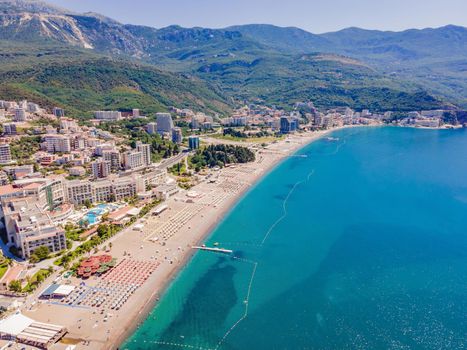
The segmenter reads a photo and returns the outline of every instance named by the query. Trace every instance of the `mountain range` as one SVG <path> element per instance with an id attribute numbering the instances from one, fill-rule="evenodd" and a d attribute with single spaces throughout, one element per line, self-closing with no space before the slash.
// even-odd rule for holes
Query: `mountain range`
<path id="1" fill-rule="evenodd" d="M 78 14 L 37 1 L 15 0 L 1 0 L 0 5 L 0 93 L 13 97 L 23 94 L 42 99 L 48 104 L 59 104 L 76 113 L 87 113 L 94 108 L 115 108 L 140 104 L 142 108 L 152 112 L 172 104 L 208 110 L 222 114 L 226 113 L 239 103 L 258 102 L 290 107 L 296 102 L 312 100 L 320 109 L 340 106 L 401 111 L 419 109 L 467 107 L 467 28 L 455 26 L 398 32 L 388 32 L 350 28 L 336 32 L 317 35 L 294 27 L 285 28 L 260 24 L 237 26 L 222 29 L 169 27 L 159 29 L 143 26 L 122 24 L 114 20 L 95 13 Z"/>

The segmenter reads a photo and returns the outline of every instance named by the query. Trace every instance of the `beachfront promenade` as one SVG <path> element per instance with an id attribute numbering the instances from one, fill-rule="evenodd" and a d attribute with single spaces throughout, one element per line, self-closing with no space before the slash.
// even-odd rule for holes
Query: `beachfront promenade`
<path id="1" fill-rule="evenodd" d="M 110 254 L 118 260 L 117 266 L 107 274 L 100 277 L 91 277 L 82 285 L 64 302 L 44 301 L 27 304 L 23 311 L 26 315 L 43 322 L 51 322 L 65 326 L 69 331 L 65 341 L 75 344 L 77 349 L 114 349 L 125 339 L 152 308 L 167 284 L 195 251 L 191 247 L 201 245 L 207 234 L 213 229 L 242 194 L 247 190 L 275 164 L 298 148 L 318 137 L 323 133 L 315 133 L 297 136 L 272 144 L 265 150 L 257 150 L 256 163 L 242 164 L 212 172 L 211 176 L 204 180 L 189 191 L 182 191 L 165 202 L 169 208 L 156 216 L 151 213 L 136 223 L 144 225 L 140 231 L 131 226 L 112 239 L 112 248 Z M 57 343 L 52 349 L 66 349 L 65 344 Z M 71 283 L 79 286 L 79 281 L 72 278 Z"/>

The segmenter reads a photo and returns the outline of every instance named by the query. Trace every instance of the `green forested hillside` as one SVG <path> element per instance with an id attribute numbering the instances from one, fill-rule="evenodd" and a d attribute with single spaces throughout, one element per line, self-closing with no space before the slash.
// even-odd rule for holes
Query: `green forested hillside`
<path id="1" fill-rule="evenodd" d="M 140 108 L 143 112 L 148 113 L 164 110 L 169 106 L 188 107 L 195 109 L 220 113 L 227 113 L 231 107 L 227 99 L 215 88 L 206 84 L 198 79 L 161 71 L 151 66 L 125 60 L 116 60 L 96 55 L 91 55 L 84 51 L 73 49 L 48 47 L 44 49 L 30 45 L 27 49 L 24 45 L 21 50 L 16 50 L 14 45 L 3 45 L 4 48 L 8 47 L 10 54 L 4 49 L 0 62 L 0 96 L 5 99 L 27 98 L 48 107 L 63 106 L 71 116 L 90 116 L 92 111 L 100 109 L 123 109 Z"/>
<path id="2" fill-rule="evenodd" d="M 6 3 L 0 0 L 0 91 L 7 97 L 31 96 L 50 105 L 63 105 L 74 114 L 87 114 L 94 109 L 139 107 L 149 112 L 158 110 L 170 105 L 184 106 L 222 113 L 239 104 L 250 101 L 260 101 L 287 107 L 298 101 L 312 100 L 318 107 L 326 108 L 345 105 L 349 107 L 399 111 L 436 108 L 454 104 L 467 107 L 467 28 L 448 26 L 443 28 L 394 32 L 369 31 L 357 28 L 350 28 L 339 32 L 316 35 L 297 28 L 283 28 L 270 25 L 255 25 L 237 26 L 223 29 L 168 27 L 159 29 L 134 25 L 126 25 L 97 14 L 70 14 L 66 11 L 22 0 Z"/>

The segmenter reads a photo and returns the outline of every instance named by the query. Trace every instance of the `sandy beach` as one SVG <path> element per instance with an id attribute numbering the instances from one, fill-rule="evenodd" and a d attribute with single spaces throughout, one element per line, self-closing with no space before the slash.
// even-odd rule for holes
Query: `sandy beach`
<path id="1" fill-rule="evenodd" d="M 205 179 L 188 191 L 181 191 L 166 201 L 168 209 L 158 216 L 149 215 L 137 221 L 145 226 L 140 232 L 131 226 L 111 239 L 112 245 L 111 254 L 120 264 L 115 268 L 128 276 L 126 281 L 115 281 L 115 276 L 93 277 L 85 281 L 86 285 L 79 288 L 84 291 L 78 302 L 68 303 L 37 300 L 37 294 L 29 298 L 22 311 L 26 315 L 38 321 L 63 325 L 69 330 L 63 341 L 54 345 L 51 349 L 66 349 L 70 344 L 76 345 L 76 349 L 118 349 L 122 343 L 146 317 L 177 273 L 191 258 L 195 251 L 192 246 L 201 244 L 229 211 L 253 185 L 276 165 L 294 152 L 335 129 L 331 130 L 296 134 L 262 148 L 258 145 L 251 147 L 256 148 L 256 162 L 238 165 L 212 172 L 209 178 Z M 140 277 L 139 287 L 129 293 L 125 288 Z M 125 301 L 118 310 L 110 308 L 111 302 L 116 303 L 116 299 Z M 81 281 L 72 276 L 69 283 L 79 287 Z M 95 299 L 106 300 L 99 306 L 93 305 Z M 130 264 L 134 270 L 125 270 L 125 264 Z"/>

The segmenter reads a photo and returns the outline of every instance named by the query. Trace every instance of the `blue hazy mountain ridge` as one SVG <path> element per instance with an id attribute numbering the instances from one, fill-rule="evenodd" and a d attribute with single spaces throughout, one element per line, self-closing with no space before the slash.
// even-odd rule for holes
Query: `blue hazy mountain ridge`
<path id="1" fill-rule="evenodd" d="M 339 141 L 319 140 L 298 152 L 306 156 L 287 159 L 255 186 L 232 210 L 213 232 L 206 244 L 218 242 L 220 246 L 234 250 L 234 258 L 203 252 L 197 253 L 172 284 L 145 321 L 124 344 L 124 349 L 171 349 L 170 345 L 214 349 L 384 349 L 388 348 L 433 349 L 459 349 L 467 342 L 465 310 L 467 303 L 465 276 L 467 272 L 467 216 L 467 179 L 463 176 L 452 176 L 467 171 L 465 157 L 458 153 L 467 149 L 466 130 L 422 130 L 384 127 L 347 129 L 333 134 Z"/>
<path id="2" fill-rule="evenodd" d="M 355 108 L 391 109 L 400 110 L 441 108 L 452 103 L 465 106 L 467 72 L 466 28 L 450 26 L 435 29 L 413 30 L 401 32 L 384 32 L 350 28 L 334 33 L 316 35 L 297 28 L 283 28 L 270 25 L 245 25 L 223 29 L 168 27 L 159 29 L 134 25 L 125 25 L 101 15 L 90 13 L 78 14 L 56 9 L 47 10 L 47 3 L 18 1 L 0 1 L 0 37 L 2 46 L 11 41 L 33 45 L 65 43 L 76 47 L 87 48 L 86 52 L 148 63 L 160 69 L 202 79 L 224 91 L 227 99 L 250 100 L 286 105 L 305 100 L 316 100 L 318 106 L 324 108 L 348 105 Z M 50 51 L 47 57 L 54 58 Z"/>

